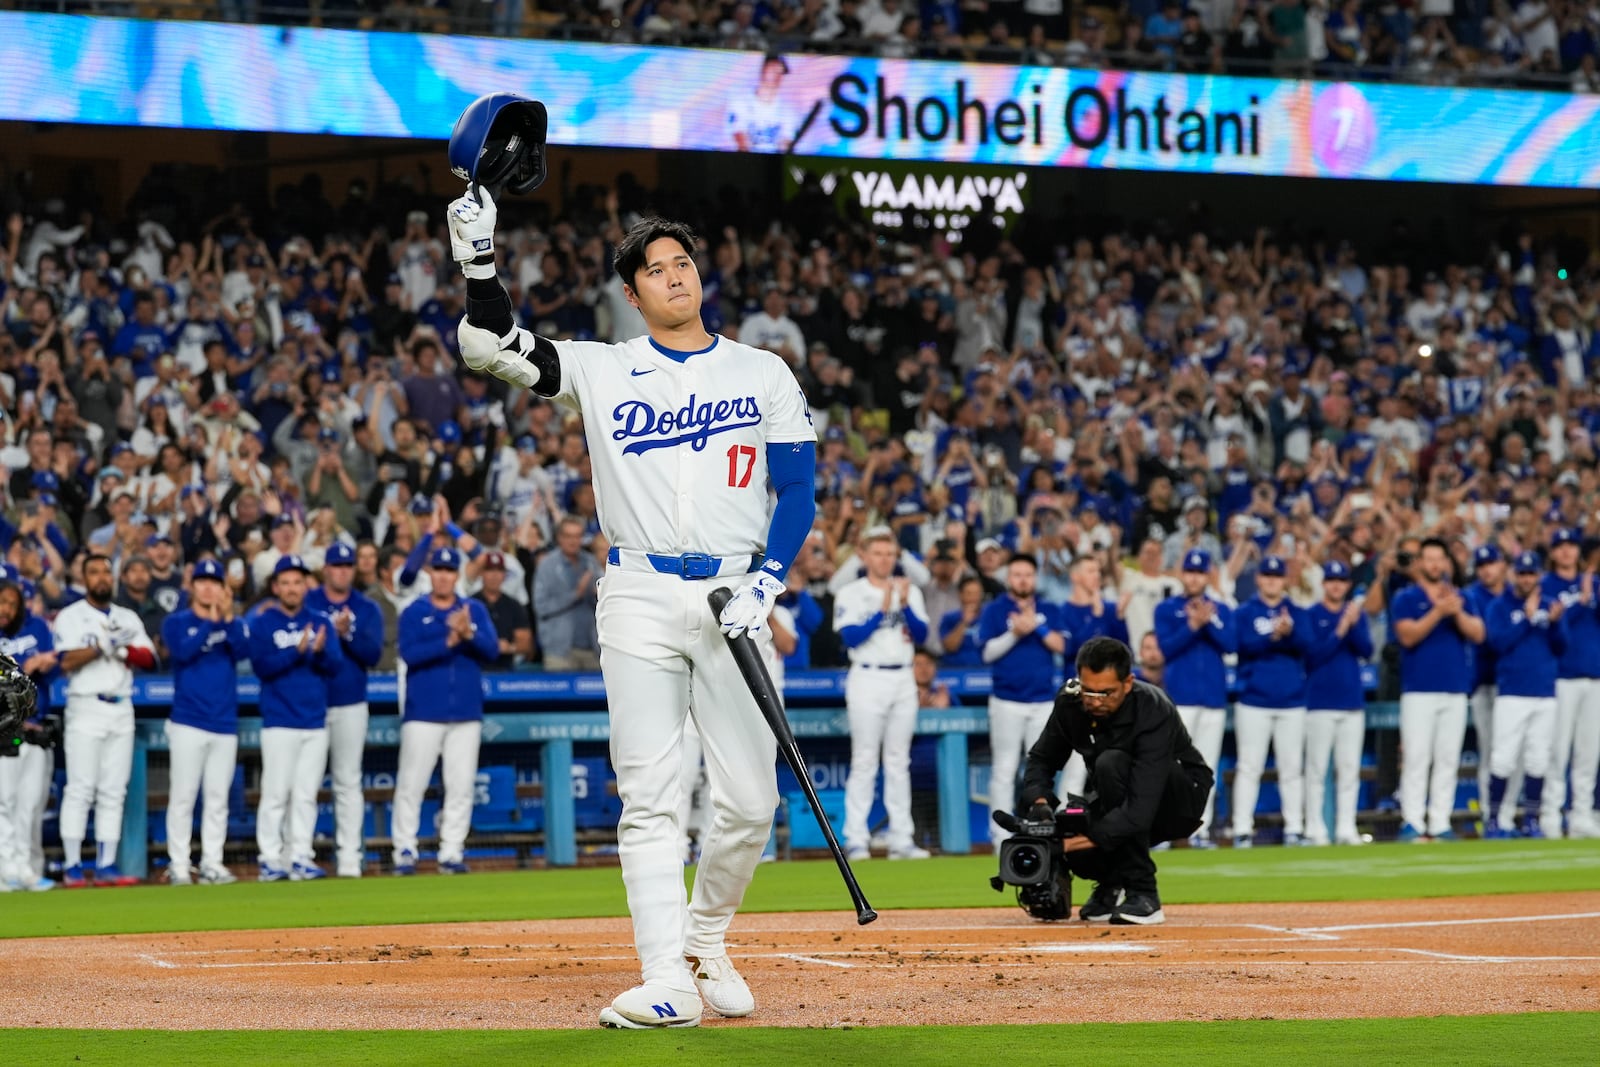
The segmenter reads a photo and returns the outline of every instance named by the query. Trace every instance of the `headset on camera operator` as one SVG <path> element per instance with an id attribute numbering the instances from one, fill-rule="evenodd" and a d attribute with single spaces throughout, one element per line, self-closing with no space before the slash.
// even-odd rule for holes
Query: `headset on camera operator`
<path id="1" fill-rule="evenodd" d="M 1079 913 L 1082 920 L 1144 925 L 1163 922 L 1151 845 L 1189 836 L 1200 824 L 1214 776 L 1189 737 L 1170 699 L 1158 688 L 1132 678 L 1132 654 L 1126 643 L 1102 636 L 1084 644 L 1076 657 L 1077 677 L 1063 685 L 1042 735 L 1029 752 L 1021 795 L 1031 806 L 1025 818 L 1030 822 L 1048 820 L 1059 801 L 1051 786 L 1072 752 L 1081 754 L 1089 768 L 1086 830 L 1061 840 L 1062 860 L 1069 873 L 1098 883 Z"/>

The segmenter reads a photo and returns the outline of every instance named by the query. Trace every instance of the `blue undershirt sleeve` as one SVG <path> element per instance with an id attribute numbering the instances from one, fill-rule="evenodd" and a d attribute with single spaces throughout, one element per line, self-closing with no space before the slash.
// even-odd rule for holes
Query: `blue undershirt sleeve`
<path id="1" fill-rule="evenodd" d="M 777 499 L 768 530 L 766 556 L 761 570 L 783 580 L 810 532 L 816 514 L 815 495 L 816 451 L 814 442 L 767 443 L 766 452 L 769 474 Z"/>

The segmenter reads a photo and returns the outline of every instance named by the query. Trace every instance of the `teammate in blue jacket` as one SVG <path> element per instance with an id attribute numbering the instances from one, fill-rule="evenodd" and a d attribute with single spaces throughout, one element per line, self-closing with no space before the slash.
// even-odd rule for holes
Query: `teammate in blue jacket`
<path id="1" fill-rule="evenodd" d="M 1494 651 L 1488 640 L 1472 647 L 1475 672 L 1474 685 L 1469 698 L 1469 716 L 1475 732 L 1478 754 L 1478 793 L 1480 809 L 1486 818 L 1489 807 L 1489 782 L 1492 754 L 1496 667 Z M 1463 595 L 1472 614 L 1486 621 L 1490 605 L 1508 590 L 1506 562 L 1499 548 L 1491 543 L 1474 549 L 1473 561 L 1476 580 L 1464 590 Z M 1499 827 L 1508 833 L 1514 828 L 1515 800 L 1521 789 L 1521 772 L 1517 771 L 1508 783 L 1508 793 L 1514 799 L 1511 805 L 1502 805 Z"/>
<path id="2" fill-rule="evenodd" d="M 1107 605 L 1103 593 L 1103 579 L 1099 559 L 1081 556 L 1071 567 L 1071 592 L 1067 601 L 1059 607 L 1068 639 L 1063 658 L 1066 663 L 1074 663 L 1078 650 L 1093 637 L 1110 637 L 1127 644 L 1129 640 L 1128 629 L 1115 605 Z"/>
<path id="3" fill-rule="evenodd" d="M 499 656 L 499 639 L 486 607 L 479 601 L 459 597 L 455 588 L 461 565 L 460 552 L 449 547 L 434 550 L 429 560 L 430 595 L 411 603 L 399 618 L 399 652 L 406 671 L 399 760 L 395 786 L 392 828 L 395 873 L 402 876 L 416 873 L 421 801 L 436 764 L 442 762 L 444 796 L 439 825 L 438 870 L 444 874 L 467 874 L 463 848 L 470 826 L 483 717 L 482 670 Z"/>
<path id="4" fill-rule="evenodd" d="M 376 602 L 354 589 L 355 551 L 341 541 L 330 547 L 325 556 L 322 586 L 307 593 L 306 604 L 312 611 L 326 616 L 344 656 L 338 672 L 329 680 L 329 705 L 327 718 L 329 761 L 336 826 L 336 872 L 339 877 L 360 877 L 364 860 L 362 764 L 368 723 L 367 678 L 383 654 L 384 624 L 382 613 Z"/>
<path id="5" fill-rule="evenodd" d="M 1154 633 L 1165 661 L 1164 676 L 1165 689 L 1176 706 L 1183 725 L 1209 767 L 1216 773 L 1224 739 L 1228 699 L 1225 658 L 1238 650 L 1233 609 L 1208 592 L 1213 564 L 1210 552 L 1196 548 L 1183 555 L 1180 578 L 1184 592 L 1159 604 L 1154 615 Z M 1199 848 L 1213 845 L 1212 829 L 1215 801 L 1214 791 L 1207 801 L 1204 822 L 1190 842 Z"/>
<path id="6" fill-rule="evenodd" d="M 1572 838 L 1600 838 L 1600 822 L 1595 819 L 1594 802 L 1597 776 L 1600 772 L 1600 615 L 1596 608 L 1596 581 L 1592 569 L 1579 573 L 1580 547 L 1576 530 L 1560 529 L 1552 536 L 1551 567 L 1542 584 L 1546 595 L 1559 598 L 1565 608 L 1569 641 L 1560 659 L 1556 695 L 1556 712 L 1549 773 L 1543 798 L 1541 824 L 1546 836 L 1562 836 L 1561 808 L 1566 797 L 1566 777 L 1569 761 L 1571 774 L 1571 804 L 1565 833 Z"/>
<path id="7" fill-rule="evenodd" d="M 223 863 L 228 821 L 228 799 L 237 761 L 237 663 L 249 657 L 248 633 L 243 619 L 236 617 L 223 566 L 213 558 L 196 562 L 191 577 L 191 605 L 166 617 L 162 625 L 162 637 L 173 672 L 173 701 L 166 729 L 170 760 L 170 780 L 166 821 L 170 885 L 193 884 L 191 848 L 193 816 L 197 791 L 203 798 L 199 880 L 205 884 L 226 884 L 237 880 Z"/>
<path id="8" fill-rule="evenodd" d="M 1513 586 L 1490 606 L 1486 620 L 1487 642 L 1496 654 L 1495 736 L 1491 746 L 1494 756 L 1489 789 L 1489 811 L 1485 821 L 1485 837 L 1509 837 L 1500 827 L 1501 810 L 1507 796 L 1508 779 L 1515 770 L 1522 770 L 1530 808 L 1519 829 L 1522 837 L 1542 838 L 1539 814 L 1557 718 L 1559 660 L 1569 650 L 1571 618 L 1578 608 L 1567 608 L 1559 596 L 1543 589 L 1543 564 L 1536 552 L 1522 552 L 1515 560 Z"/>
<path id="9" fill-rule="evenodd" d="M 1306 656 L 1311 640 L 1311 628 L 1306 613 L 1285 598 L 1286 563 L 1280 556 L 1263 557 L 1256 574 L 1258 595 L 1240 606 L 1235 617 L 1238 639 L 1240 695 L 1234 710 L 1237 757 L 1234 780 L 1233 837 L 1235 848 L 1253 845 L 1255 808 L 1269 744 L 1275 756 L 1286 846 L 1302 844 L 1304 833 L 1303 761 L 1306 718 Z"/>
<path id="10" fill-rule="evenodd" d="M 260 882 L 325 878 L 327 872 L 315 863 L 313 844 L 317 796 L 327 764 L 328 736 L 326 725 L 329 683 L 344 661 L 340 643 L 326 618 L 312 611 L 305 603 L 309 571 L 301 557 L 291 554 L 276 561 L 271 578 L 272 600 L 266 601 L 248 622 L 250 661 L 262 684 L 260 692 L 262 773 L 257 819 Z"/>
<path id="11" fill-rule="evenodd" d="M 1400 840 L 1455 839 L 1451 819 L 1467 715 L 1467 695 L 1474 683 L 1473 646 L 1482 643 L 1485 633 L 1482 617 L 1476 616 L 1453 581 L 1453 566 L 1447 544 L 1436 537 L 1422 541 L 1417 563 L 1417 582 L 1396 593 L 1390 605 L 1391 628 L 1401 648 L 1400 734 L 1403 757 L 1400 784 L 1402 817 Z"/>
<path id="12" fill-rule="evenodd" d="M 1374 648 L 1365 611 L 1364 597 L 1350 598 L 1351 571 L 1343 561 L 1329 560 L 1323 567 L 1323 600 L 1306 610 L 1311 639 L 1306 653 L 1307 691 L 1305 792 L 1305 839 L 1308 844 L 1325 845 L 1330 841 L 1324 813 L 1324 786 L 1331 755 L 1335 774 L 1335 816 L 1332 839 L 1339 844 L 1363 844 L 1355 823 L 1365 725 L 1365 693 L 1361 674 L 1363 661 L 1371 658 Z"/>
<path id="13" fill-rule="evenodd" d="M 1037 599 L 1037 563 L 1031 555 L 1017 554 L 1006 567 L 1006 589 L 981 612 L 977 629 L 983 660 L 991 666 L 993 679 L 989 708 L 991 759 L 989 798 L 991 811 L 1016 811 L 1017 770 L 1022 758 L 1038 739 L 1054 707 L 1056 659 L 1068 644 L 1059 608 Z M 1067 793 L 1081 792 L 1086 772 L 1080 758 L 1067 765 Z M 991 840 L 997 844 L 1010 835 L 990 820 Z"/>

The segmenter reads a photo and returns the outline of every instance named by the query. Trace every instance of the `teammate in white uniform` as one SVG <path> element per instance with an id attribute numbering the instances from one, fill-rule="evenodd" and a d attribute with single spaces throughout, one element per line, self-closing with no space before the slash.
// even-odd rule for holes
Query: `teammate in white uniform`
<path id="1" fill-rule="evenodd" d="M 846 788 L 845 847 L 851 860 L 870 858 L 868 818 L 881 758 L 884 804 L 889 820 L 889 858 L 894 859 L 924 859 L 930 854 L 915 844 L 911 807 L 910 754 L 918 709 L 918 695 L 912 669 L 915 649 L 927 636 L 926 610 L 920 590 L 906 578 L 893 577 L 900 550 L 888 527 L 875 527 L 866 531 L 859 551 L 868 573 L 843 588 L 835 598 L 834 625 L 852 660 L 846 680 L 846 698 L 852 753 Z"/>
<path id="2" fill-rule="evenodd" d="M 22 726 L 23 743 L 10 755 L 0 754 L 0 893 L 8 889 L 43 891 L 54 888 L 57 882 L 45 876 L 42 829 L 54 768 L 53 738 L 59 738 L 60 714 L 51 714 L 48 689 L 57 660 L 48 623 L 27 610 L 23 590 L 12 580 L 0 580 L 0 652 L 13 658 L 23 672 L 32 678 L 37 688 L 36 712 Z"/>
<path id="3" fill-rule="evenodd" d="M 64 855 L 63 887 L 80 887 L 88 884 L 82 864 L 82 850 L 90 807 L 94 808 L 98 854 L 93 875 L 96 885 L 131 885 L 139 880 L 118 871 L 116 860 L 134 743 L 133 669 L 151 669 L 155 664 L 153 645 L 137 613 L 113 603 L 112 561 L 104 555 L 92 554 L 83 563 L 86 598 L 65 608 L 55 619 L 54 636 L 62 671 L 69 676 L 64 728 L 67 781 L 59 812 Z"/>
<path id="4" fill-rule="evenodd" d="M 727 957 L 724 935 L 758 863 L 776 806 L 775 742 L 733 660 L 723 633 L 759 632 L 814 519 L 815 434 L 799 384 L 780 357 L 706 333 L 700 316 L 701 282 L 692 257 L 697 238 L 683 225 L 648 218 L 631 229 L 615 255 L 627 299 L 644 317 L 650 334 L 617 344 L 547 340 L 514 325 L 509 298 L 497 280 L 492 244 L 496 209 L 488 189 L 455 200 L 448 210 L 453 252 L 468 280 L 467 314 L 458 331 L 466 365 L 554 399 L 583 415 L 602 532 L 612 546 L 596 609 L 602 672 L 611 712 L 611 754 L 623 807 L 619 828 L 619 849 L 643 980 L 600 1012 L 601 1025 L 625 1029 L 697 1025 L 704 998 L 719 1015 L 742 1016 L 754 1010 L 754 997 Z M 692 714 L 704 744 L 714 816 L 702 850 L 691 902 L 684 893 L 678 821 L 685 719 Z M 738 590 L 719 619 L 708 607 L 707 593 L 716 586 Z"/>

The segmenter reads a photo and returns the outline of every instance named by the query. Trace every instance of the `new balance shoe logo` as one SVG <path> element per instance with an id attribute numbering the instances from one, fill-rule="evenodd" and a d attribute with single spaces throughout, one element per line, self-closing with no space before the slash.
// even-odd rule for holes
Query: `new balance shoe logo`
<path id="1" fill-rule="evenodd" d="M 652 1006 L 652 1010 L 656 1013 L 658 1018 L 677 1018 L 678 1016 L 674 1008 L 669 1004 L 657 1004 Z"/>

